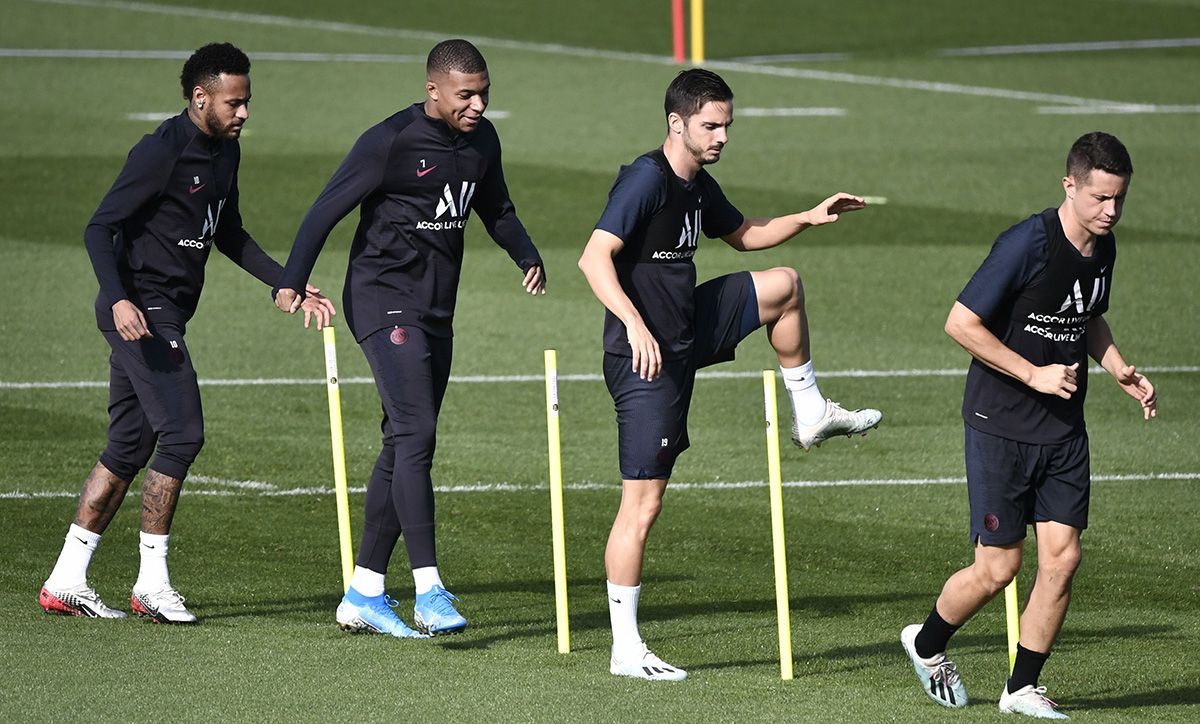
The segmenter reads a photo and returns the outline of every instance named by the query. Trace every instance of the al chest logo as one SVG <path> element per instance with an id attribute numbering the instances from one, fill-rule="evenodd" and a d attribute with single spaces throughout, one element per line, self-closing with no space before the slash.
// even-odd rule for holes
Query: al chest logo
<path id="1" fill-rule="evenodd" d="M 417 230 L 437 230 L 460 229 L 465 228 L 470 208 L 470 203 L 476 188 L 476 183 L 463 181 L 457 189 L 449 183 L 445 184 L 442 194 L 438 200 L 433 220 L 419 221 L 416 225 Z"/>
<path id="2" fill-rule="evenodd" d="M 222 199 L 217 202 L 215 214 L 212 205 L 207 203 L 205 217 L 199 237 L 194 239 L 181 239 L 177 242 L 177 246 L 196 249 L 204 249 L 210 245 L 214 237 L 222 210 L 226 199 Z"/>

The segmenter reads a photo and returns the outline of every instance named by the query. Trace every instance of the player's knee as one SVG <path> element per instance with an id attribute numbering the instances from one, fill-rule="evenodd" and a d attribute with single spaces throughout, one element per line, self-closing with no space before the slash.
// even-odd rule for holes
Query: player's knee
<path id="1" fill-rule="evenodd" d="M 995 595 L 1004 589 L 1018 574 L 1021 564 L 1021 559 L 1019 553 L 1015 556 L 1006 556 L 997 558 L 977 567 L 978 577 L 989 593 Z"/>
<path id="2" fill-rule="evenodd" d="M 1039 568 L 1050 572 L 1052 578 L 1069 580 L 1079 568 L 1082 560 L 1082 551 L 1080 546 L 1074 545 L 1048 556 L 1039 553 Z"/>
<path id="3" fill-rule="evenodd" d="M 788 307 L 798 307 L 804 304 L 804 290 L 802 281 L 799 274 L 793 267 L 777 267 L 770 270 L 777 279 L 781 297 L 784 305 Z"/>

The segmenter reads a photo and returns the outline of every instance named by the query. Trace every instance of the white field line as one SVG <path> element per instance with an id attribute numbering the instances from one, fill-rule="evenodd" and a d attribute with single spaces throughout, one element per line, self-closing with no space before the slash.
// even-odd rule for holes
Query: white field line
<path id="1" fill-rule="evenodd" d="M 838 117 L 847 115 L 847 109 L 834 107 L 779 107 L 775 108 L 757 107 L 748 107 L 737 110 L 737 115 L 741 117 Z"/>
<path id="2" fill-rule="evenodd" d="M 1124 105 L 1121 101 L 1098 99 L 979 86 L 765 65 L 733 61 L 709 61 L 704 65 L 713 70 L 860 85 L 1066 105 Z M 159 5 L 151 3 L 115 0 L 31 0 L 42 3 L 91 7 L 228 21 L 241 24 L 250 24 L 372 36 L 411 39 L 437 42 L 453 34 L 382 27 L 254 13 L 214 10 L 196 7 Z M 675 65 L 672 56 L 569 46 L 560 44 L 529 42 L 469 35 L 468 39 L 482 46 L 553 55 L 668 65 Z"/>
<path id="3" fill-rule="evenodd" d="M 989 46 L 943 49 L 935 53 L 940 56 L 948 57 L 1009 55 L 1051 53 L 1088 52 L 1122 50 L 1200 47 L 1200 38 L 1188 37 L 1181 38 L 1078 42 Z"/>
<path id="4" fill-rule="evenodd" d="M 735 62 L 751 64 L 761 64 L 803 62 L 841 61 L 848 60 L 852 57 L 852 53 L 842 52 L 821 52 L 817 53 L 805 53 L 747 56 L 737 57 L 730 59 Z"/>
<path id="5" fill-rule="evenodd" d="M 123 59 L 146 60 L 185 60 L 195 51 L 189 50 L 132 50 L 100 49 L 0 48 L 0 57 L 59 59 Z M 396 63 L 425 63 L 425 56 L 412 55 L 344 53 L 291 52 L 256 52 L 249 53 L 255 61 L 332 62 Z"/>
<path id="6" fill-rule="evenodd" d="M 310 486 L 287 489 L 280 489 L 272 484 L 258 481 L 227 480 L 205 476 L 190 476 L 185 483 L 182 494 L 188 496 L 215 497 L 243 497 L 247 495 L 262 497 L 285 497 L 331 495 L 334 491 L 332 487 Z M 966 484 L 965 477 L 944 477 L 889 479 L 799 480 L 782 482 L 783 487 L 802 489 L 835 487 L 890 486 L 916 486 Z M 433 487 L 436 493 L 446 494 L 501 492 L 545 492 L 548 484 L 485 483 L 438 486 Z M 1092 475 L 1092 482 L 1127 482 L 1186 481 L 1200 480 L 1200 472 L 1171 472 L 1163 473 Z M 684 491 L 740 490 L 766 488 L 766 481 L 714 481 L 710 482 L 674 482 L 669 485 L 669 490 Z M 70 491 L 13 491 L 0 494 L 0 500 L 23 500 L 77 498 L 79 493 Z M 614 481 L 605 483 L 585 482 L 563 484 L 565 489 L 571 491 L 619 490 L 619 483 Z M 201 482 L 233 489 L 195 489 L 191 484 Z M 365 487 L 349 487 L 349 493 L 360 494 L 365 493 Z M 131 497 L 140 496 L 140 490 L 127 493 Z"/>
<path id="7" fill-rule="evenodd" d="M 1120 115 L 1143 114 L 1195 114 L 1200 113 L 1200 105 L 1170 105 L 1148 104 L 1117 104 L 1115 105 L 1080 106 L 1040 106 L 1036 108 L 1036 113 L 1044 115 Z"/>
<path id="8" fill-rule="evenodd" d="M 822 378 L 885 378 L 957 377 L 966 375 L 966 367 L 947 369 L 865 370 L 828 370 L 819 372 Z M 198 381 L 201 386 L 222 387 L 326 385 L 325 378 L 203 378 Z M 108 381 L 66 381 L 24 382 L 0 381 L 0 390 L 34 390 L 107 388 Z M 450 382 L 457 384 L 492 384 L 545 382 L 545 376 L 540 375 L 484 375 L 450 376 Z M 702 371 L 697 373 L 697 379 L 740 379 L 761 378 L 761 371 Z M 1149 366 L 1137 368 L 1145 373 L 1200 373 L 1200 366 Z M 596 382 L 604 380 L 602 375 L 593 373 L 559 374 L 559 382 Z M 338 379 L 340 385 L 375 384 L 372 377 L 343 377 Z M 1104 370 L 1097 365 L 1089 369 L 1092 374 L 1105 374 Z"/>

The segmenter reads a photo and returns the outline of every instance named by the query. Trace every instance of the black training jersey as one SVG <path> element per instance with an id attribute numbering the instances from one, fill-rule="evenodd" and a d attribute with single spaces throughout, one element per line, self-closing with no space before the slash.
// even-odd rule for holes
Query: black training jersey
<path id="1" fill-rule="evenodd" d="M 690 184 L 676 175 L 660 147 L 622 167 L 609 194 L 609 201 L 596 227 L 620 238 L 625 244 L 613 259 L 618 280 L 658 344 L 665 360 L 689 355 L 694 339 L 694 295 L 696 283 L 695 255 L 701 231 L 711 239 L 737 231 L 744 221 L 743 215 L 726 199 L 718 183 L 702 168 Z M 604 328 L 604 351 L 628 357 L 632 354 L 624 324 L 606 309 Z"/>
<path id="2" fill-rule="evenodd" d="M 968 371 L 962 413 L 967 424 L 983 432 L 1031 444 L 1047 444 L 1065 441 L 1085 432 L 1083 409 L 1088 384 L 1087 321 L 1107 311 L 1116 252 L 1113 234 L 1098 237 L 1091 257 L 1084 257 L 1066 237 L 1056 209 L 1050 208 L 1010 228 L 998 238 L 986 259 L 957 299 L 975 313 L 1004 344 L 1034 365 L 1079 363 L 1077 374 L 1078 389 L 1069 400 L 1036 391 L 1019 381 L 974 359 Z"/>
<path id="3" fill-rule="evenodd" d="M 257 245 L 243 228 L 238 201 L 237 175 L 241 150 L 236 140 L 214 139 L 202 133 L 185 112 L 162 123 L 154 133 L 144 136 L 130 151 L 126 163 L 86 227 L 83 238 L 101 288 L 95 304 L 98 327 L 104 330 L 115 330 L 111 306 L 126 298 L 141 309 L 151 323 L 157 320 L 183 326 L 195 312 L 204 282 L 204 270 L 212 245 L 269 286 L 275 283 L 283 269 Z"/>
<path id="4" fill-rule="evenodd" d="M 472 133 L 458 134 L 443 121 L 425 115 L 422 103 L 416 103 L 364 132 L 312 206 L 301 225 L 278 288 L 303 289 L 328 234 L 355 206 L 361 205 L 360 220 L 355 233 L 346 274 L 343 303 L 348 325 L 358 341 L 382 327 L 411 324 L 439 337 L 450 337 L 464 250 L 464 233 L 470 211 L 475 209 L 489 234 L 524 272 L 543 262 L 517 215 L 502 174 L 500 142 L 493 125 L 485 118 Z"/>

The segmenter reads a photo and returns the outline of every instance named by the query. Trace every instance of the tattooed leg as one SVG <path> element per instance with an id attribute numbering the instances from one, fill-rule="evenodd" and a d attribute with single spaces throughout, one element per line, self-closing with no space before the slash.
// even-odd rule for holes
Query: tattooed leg
<path id="1" fill-rule="evenodd" d="M 141 530 L 146 533 L 158 535 L 165 535 L 169 533 L 173 517 L 178 502 L 183 480 L 167 476 L 152 469 L 148 469 L 143 482 L 142 503 L 142 521 Z"/>
<path id="2" fill-rule="evenodd" d="M 122 503 L 129 487 L 130 483 L 117 477 L 102 464 L 98 462 L 84 482 L 74 523 L 94 533 L 103 533 Z"/>

